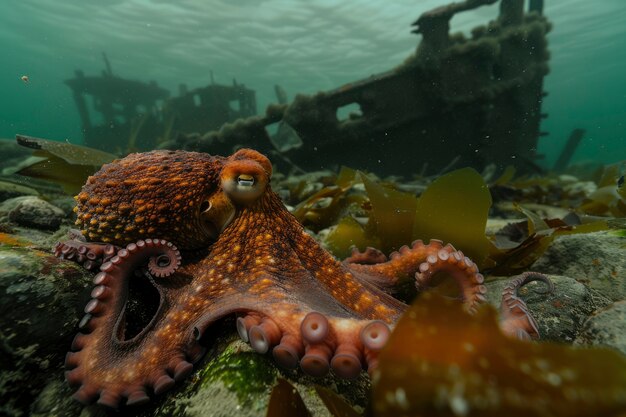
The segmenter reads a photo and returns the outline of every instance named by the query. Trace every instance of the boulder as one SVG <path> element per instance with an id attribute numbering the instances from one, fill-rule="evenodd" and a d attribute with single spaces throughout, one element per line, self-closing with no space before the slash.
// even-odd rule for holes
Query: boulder
<path id="1" fill-rule="evenodd" d="M 526 303 L 529 310 L 537 322 L 542 340 L 547 340 L 570 343 L 574 341 L 584 321 L 597 309 L 610 304 L 610 300 L 572 278 L 558 275 L 549 276 L 555 287 L 554 293 L 548 294 L 540 293 L 546 290 L 545 284 L 541 282 L 531 282 L 519 290 L 519 295 Z M 502 290 L 511 278 L 502 277 L 494 279 L 486 284 L 488 288 L 487 298 L 490 303 L 499 308 Z"/>
<path id="2" fill-rule="evenodd" d="M 626 301 L 620 301 L 612 304 L 594 314 L 584 323 L 580 333 L 575 341 L 576 344 L 585 345 L 600 345 L 610 347 L 626 354 Z"/>
<path id="3" fill-rule="evenodd" d="M 604 296 L 614 301 L 626 299 L 626 257 L 624 253 L 626 242 L 626 238 L 620 236 L 613 232 L 597 232 L 588 234 L 564 235 L 556 238 L 552 244 L 544 254 L 532 267 L 535 270 L 550 274 L 559 274 L 573 278 L 578 281 L 597 291 Z"/>
<path id="4" fill-rule="evenodd" d="M 22 196 L 9 199 L 0 204 L 0 217 L 5 217 L 7 220 L 20 226 L 46 230 L 54 230 L 58 229 L 62 222 L 67 216 L 65 212 L 61 209 L 36 196 Z"/>
<path id="5" fill-rule="evenodd" d="M 76 330 L 76 325 L 82 307 L 88 299 L 92 275 L 73 263 L 61 261 L 48 252 L 32 249 L 33 243 L 10 235 L 0 233 L 0 347 L 1 351 L 0 374 L 0 414 L 22 416 L 52 375 L 59 377 L 62 373 L 64 358 Z"/>

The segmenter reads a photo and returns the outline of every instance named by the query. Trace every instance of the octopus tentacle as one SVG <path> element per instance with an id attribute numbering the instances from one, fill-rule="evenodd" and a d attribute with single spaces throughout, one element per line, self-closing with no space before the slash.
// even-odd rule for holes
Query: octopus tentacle
<path id="1" fill-rule="evenodd" d="M 121 248 L 115 245 L 102 243 L 86 242 L 82 236 L 77 234 L 75 230 L 70 230 L 69 235 L 70 239 L 62 242 L 57 242 L 54 248 L 54 252 L 55 256 L 61 259 L 70 260 L 82 264 L 84 268 L 91 271 L 95 271 L 99 269 L 101 265 L 111 259 Z"/>
<path id="2" fill-rule="evenodd" d="M 482 284 L 484 279 L 473 262 L 450 244 L 444 246 L 441 240 L 431 239 L 429 243 L 425 244 L 420 240 L 415 241 L 409 246 L 403 246 L 397 251 L 391 253 L 387 262 L 369 263 L 343 262 L 357 278 L 389 293 L 393 293 L 403 284 L 414 279 L 417 290 L 421 291 L 434 286 L 438 283 L 432 277 L 438 272 L 445 272 L 453 276 L 461 291 L 461 296 L 470 310 L 477 303 L 484 301 L 484 294 L 486 290 Z M 358 251 L 353 259 L 378 260 L 383 258 L 373 252 L 366 249 L 365 256 Z"/>
<path id="3" fill-rule="evenodd" d="M 429 254 L 424 262 L 419 265 L 419 272 L 415 273 L 416 282 L 415 284 L 418 291 L 422 291 L 432 287 L 436 284 L 434 277 L 440 272 L 447 274 L 453 278 L 460 291 L 460 297 L 463 301 L 466 308 L 469 312 L 475 312 L 477 305 L 486 302 L 485 296 L 487 289 L 484 283 L 484 279 L 483 275 L 479 273 L 477 265 L 460 251 L 458 251 L 451 245 L 447 245 L 438 250 L 436 254 Z"/>
<path id="4" fill-rule="evenodd" d="M 502 296 L 500 308 L 500 327 L 503 332 L 508 335 L 522 340 L 539 339 L 540 333 L 536 322 L 530 313 L 524 301 L 519 297 L 518 292 L 520 288 L 533 281 L 541 281 L 547 285 L 547 290 L 538 293 L 547 294 L 554 292 L 554 283 L 545 275 L 540 273 L 527 271 L 513 279 L 505 286 L 502 292 Z"/>
<path id="5" fill-rule="evenodd" d="M 348 264 L 361 264 L 368 265 L 384 263 L 388 261 L 387 256 L 381 251 L 377 249 L 372 247 L 367 247 L 362 253 L 357 247 L 352 247 L 351 251 L 351 255 L 347 258 L 343 260 L 343 263 Z"/>
<path id="6" fill-rule="evenodd" d="M 475 310 L 476 305 L 485 301 L 486 288 L 484 284 L 484 278 L 478 271 L 476 264 L 450 244 L 444 246 L 441 240 L 433 239 L 426 245 L 420 240 L 414 241 L 411 246 L 402 246 L 398 251 L 391 253 L 387 262 L 370 265 L 350 263 L 346 265 L 359 279 L 369 282 L 382 289 L 391 292 L 401 284 L 414 277 L 416 289 L 420 292 L 439 284 L 435 277 L 439 272 L 443 272 L 451 276 L 455 281 L 460 291 L 461 298 L 469 311 Z M 372 255 L 366 258 L 371 259 Z"/>
<path id="7" fill-rule="evenodd" d="M 364 368 L 370 371 L 376 366 L 378 353 L 386 343 L 391 333 L 389 326 L 381 320 L 363 320 L 346 318 L 328 317 L 321 313 L 313 311 L 306 314 L 297 314 L 291 317 L 291 321 L 286 323 L 255 312 L 251 312 L 237 320 L 237 329 L 242 339 L 250 344 L 256 352 L 265 353 L 270 351 L 279 366 L 289 369 L 295 369 L 298 365 L 309 376 L 322 377 L 332 370 L 338 377 L 350 379 L 357 377 Z"/>
<path id="8" fill-rule="evenodd" d="M 342 263 L 321 247 L 286 208 L 270 185 L 272 166 L 266 157 L 250 149 L 242 149 L 227 158 L 183 151 L 155 151 L 131 155 L 106 165 L 89 179 L 76 199 L 77 224 L 83 230 L 69 242 L 57 245 L 58 256 L 75 258 L 101 270 L 94 279 L 95 287 L 66 361 L 68 382 L 78 388 L 74 396 L 83 403 L 95 402 L 115 408 L 123 404 L 141 404 L 187 377 L 204 352 L 205 330 L 225 315 L 242 314 L 237 320 L 237 333 L 259 353 L 272 354 L 278 364 L 289 369 L 299 367 L 306 373 L 319 377 L 330 371 L 342 378 L 355 378 L 364 368 L 371 372 L 376 367 L 378 354 L 389 338 L 390 328 L 408 306 L 389 293 L 410 295 L 440 283 L 441 271 L 453 277 L 463 300 L 470 311 L 485 298 L 483 280 L 474 263 L 452 247 L 434 239 L 427 244 L 417 241 L 387 256 L 371 247 L 362 252 L 356 251 Z M 144 239 L 147 235 L 170 241 L 185 251 L 197 251 L 194 258 L 187 257 L 183 266 L 177 248 L 163 240 Z M 143 303 L 132 303 L 136 291 L 158 292 L 160 303 L 142 293 Z M 128 247 L 122 248 L 84 242 L 83 237 Z M 505 301 L 510 302 L 516 297 L 516 285 Z M 141 324 L 131 319 L 135 311 L 141 315 Z M 515 308 L 525 312 L 523 304 L 517 303 Z M 508 317 L 519 318 L 510 311 Z"/>
<path id="9" fill-rule="evenodd" d="M 75 338 L 72 344 L 72 351 L 66 357 L 66 378 L 69 384 L 78 388 L 73 397 L 84 404 L 95 401 L 107 407 L 116 408 L 124 401 L 128 404 L 140 404 L 149 400 L 147 386 L 156 394 L 166 391 L 177 381 L 186 377 L 191 371 L 193 358 L 175 347 L 165 363 L 154 365 L 144 380 L 133 379 L 133 383 L 125 384 L 119 381 L 124 379 L 125 362 L 137 360 L 132 353 L 140 343 L 141 335 L 146 332 L 150 324 L 130 340 L 124 340 L 124 318 L 129 281 L 135 271 L 147 262 L 153 262 L 152 268 L 156 275 L 162 278 L 172 275 L 180 264 L 180 253 L 174 245 L 163 240 L 145 239 L 128 245 L 100 267 L 100 271 L 93 279 L 95 286 L 91 293 L 92 298 L 85 307 L 85 315 L 79 324 L 81 332 Z M 100 369 L 87 368 L 84 363 L 104 361 Z M 120 363 L 110 363 L 112 357 L 116 357 L 122 353 L 126 354 L 127 358 L 119 358 Z M 104 378 L 99 372 L 115 374 L 118 378 Z"/>

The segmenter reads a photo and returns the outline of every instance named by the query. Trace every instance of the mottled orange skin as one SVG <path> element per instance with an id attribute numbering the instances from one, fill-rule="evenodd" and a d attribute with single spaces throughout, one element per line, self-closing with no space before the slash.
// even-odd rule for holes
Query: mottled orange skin
<path id="1" fill-rule="evenodd" d="M 366 253 L 341 263 L 319 245 L 287 210 L 268 184 L 272 168 L 267 158 L 251 150 L 242 150 L 228 158 L 212 157 L 197 153 L 158 151 L 132 155 L 106 166 L 89 180 L 77 198 L 78 223 L 90 240 L 106 241 L 120 245 L 143 238 L 165 239 L 184 249 L 204 248 L 206 252 L 200 260 L 186 260 L 183 251 L 183 264 L 173 276 L 154 280 L 162 296 L 162 303 L 154 319 L 140 335 L 128 341 L 118 340 L 116 324 L 125 302 L 127 282 L 133 273 L 123 265 L 112 267 L 107 276 L 112 296 L 103 302 L 102 311 L 91 318 L 86 334 L 79 334 L 74 345 L 77 351 L 68 355 L 68 380 L 81 387 L 75 397 L 87 403 L 100 398 L 101 403 L 114 406 L 126 398 L 151 392 L 160 379 L 172 375 L 178 364 L 196 361 L 201 350 L 197 337 L 212 323 L 228 314 L 239 313 L 268 323 L 301 354 L 319 350 L 331 354 L 349 350 L 366 365 L 372 362 L 377 352 L 367 352 L 359 338 L 360 330 L 374 319 L 393 325 L 407 306 L 384 291 L 403 281 L 413 280 L 419 266 L 427 257 L 442 252 L 451 253 L 455 250 L 436 241 L 427 246 L 417 242 L 412 248 L 404 247 L 385 262 L 380 256 L 369 266 Z M 208 201 L 215 212 L 227 211 L 231 204 L 236 214 L 213 243 L 198 228 L 200 207 Z M 304 316 L 313 310 L 328 317 L 331 329 L 324 341 L 315 346 L 303 340 L 300 327 Z M 252 201 L 232 197 L 223 188 L 224 180 L 241 174 L 254 176 L 263 192 Z M 477 274 L 475 264 L 462 271 L 470 282 Z"/>
<path id="2" fill-rule="evenodd" d="M 224 158 L 201 153 L 173 151 L 154 151 L 145 153 L 136 153 L 106 165 L 95 175 L 88 178 L 87 182 L 75 199 L 77 203 L 75 210 L 77 217 L 76 224 L 88 240 L 123 245 L 150 236 L 175 241 L 181 249 L 192 249 L 206 246 L 212 241 L 201 230 L 198 214 L 205 199 L 218 189 L 218 168 Z"/>

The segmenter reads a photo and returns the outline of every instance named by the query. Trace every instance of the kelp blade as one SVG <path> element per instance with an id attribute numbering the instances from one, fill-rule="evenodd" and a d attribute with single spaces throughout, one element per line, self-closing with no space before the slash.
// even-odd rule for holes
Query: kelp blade
<path id="1" fill-rule="evenodd" d="M 372 207 L 368 224 L 368 234 L 380 238 L 383 251 L 388 252 L 396 250 L 408 242 L 411 242 L 411 238 L 417 202 L 416 197 L 411 194 L 395 190 L 389 187 L 384 186 L 371 179 L 365 174 L 361 173 L 361 177 Z"/>
<path id="2" fill-rule="evenodd" d="M 413 224 L 412 238 L 427 241 L 434 238 L 453 244 L 456 248 L 461 250 L 482 268 L 489 253 L 490 243 L 485 235 L 485 230 L 489 211 L 492 201 L 488 187 L 478 172 L 471 168 L 463 168 L 444 175 L 433 182 L 418 199 Z"/>
<path id="3" fill-rule="evenodd" d="M 350 255 L 352 246 L 356 247 L 363 251 L 367 246 L 380 247 L 380 240 L 376 237 L 368 235 L 362 226 L 352 217 L 346 216 L 329 232 L 326 241 L 330 251 L 336 256 L 340 258 L 344 258 Z"/>
<path id="4" fill-rule="evenodd" d="M 70 164 L 96 166 L 100 166 L 117 158 L 116 155 L 84 146 L 58 141 L 49 140 L 22 135 L 16 135 L 16 140 L 18 144 L 25 147 L 46 152 L 64 160 Z"/>
<path id="5" fill-rule="evenodd" d="M 35 150 L 33 155 L 41 158 L 36 162 L 19 170 L 17 174 L 50 181 L 60 184 L 66 193 L 75 194 L 79 191 L 89 176 L 96 172 L 102 165 L 116 159 L 116 155 L 83 146 L 20 135 L 16 135 L 17 143 L 21 145 Z"/>
<path id="6" fill-rule="evenodd" d="M 279 378 L 272 391 L 267 411 L 266 417 L 293 417 L 295 416 L 310 417 L 311 415 L 298 392 L 289 382 L 282 378 Z"/>
<path id="7" fill-rule="evenodd" d="M 360 417 L 360 414 L 346 402 L 338 395 L 334 392 L 327 388 L 316 385 L 315 389 L 319 397 L 321 398 L 329 412 L 333 417 Z"/>
<path id="8" fill-rule="evenodd" d="M 474 317 L 467 314 L 459 302 L 426 292 L 409 309 L 399 321 L 385 349 L 381 352 L 379 367 L 373 375 L 373 408 L 375 417 L 430 416 L 532 417 L 581 416 L 619 416 L 626 411 L 626 358 L 619 353 L 606 349 L 584 349 L 555 344 L 518 341 L 504 336 L 499 329 L 494 308 L 483 306 Z"/>

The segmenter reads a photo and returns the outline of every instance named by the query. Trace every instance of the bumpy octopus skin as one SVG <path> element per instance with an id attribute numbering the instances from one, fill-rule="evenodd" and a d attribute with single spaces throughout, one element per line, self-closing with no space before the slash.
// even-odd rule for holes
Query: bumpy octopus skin
<path id="1" fill-rule="evenodd" d="M 87 253 L 96 253 L 89 259 L 101 265 L 77 335 L 66 358 L 66 380 L 77 389 L 73 397 L 85 404 L 95 402 L 112 408 L 145 403 L 155 394 L 161 394 L 189 375 L 205 351 L 200 341 L 206 329 L 214 322 L 230 314 L 238 314 L 237 331 L 258 353 L 271 353 L 280 367 L 301 369 L 308 374 L 321 377 L 332 369 L 337 376 L 349 379 L 375 367 L 378 354 L 406 305 L 392 296 L 394 288 L 411 280 L 420 291 L 436 283 L 434 275 L 443 270 L 457 282 L 461 299 L 469 312 L 485 300 L 483 278 L 473 262 L 452 247 L 434 239 L 427 244 L 417 241 L 388 256 L 370 247 L 340 262 L 320 246 L 289 213 L 269 185 L 272 169 L 268 159 L 254 150 L 242 149 L 227 158 L 182 151 L 157 151 L 131 155 L 107 165 L 89 179 L 76 199 L 77 224 L 89 243 L 79 238 L 57 245 L 57 255 L 83 262 Z M 142 273 L 159 292 L 160 302 L 152 319 L 136 335 L 126 336 L 126 313 L 130 281 L 137 278 Z M 517 314 L 509 314 L 502 324 L 512 334 L 535 334 L 534 322 L 520 299 L 514 299 Z M 524 282 L 518 281 L 508 291 L 509 302 Z"/>

